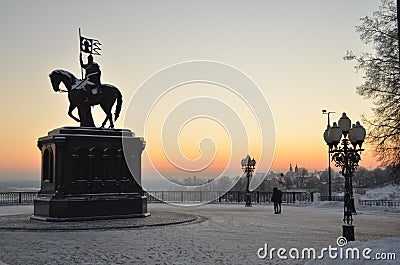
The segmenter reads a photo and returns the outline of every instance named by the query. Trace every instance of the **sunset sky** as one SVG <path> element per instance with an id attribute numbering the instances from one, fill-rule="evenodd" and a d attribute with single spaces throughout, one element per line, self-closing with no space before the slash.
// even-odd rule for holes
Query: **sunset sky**
<path id="1" fill-rule="evenodd" d="M 348 49 L 357 54 L 372 48 L 362 44 L 355 30 L 361 17 L 372 14 L 380 4 L 380 0 L 328 1 L 323 0 L 243 1 L 38 1 L 0 1 L 0 31 L 1 35 L 0 68 L 2 97 L 0 106 L 2 130 L 0 158 L 0 179 L 40 179 L 40 152 L 36 146 L 37 139 L 53 129 L 64 126 L 78 126 L 67 114 L 68 103 L 67 94 L 57 94 L 52 90 L 48 75 L 53 69 L 65 69 L 80 77 L 78 28 L 82 28 L 82 35 L 100 40 L 102 44 L 101 56 L 94 56 L 102 70 L 102 82 L 113 84 L 121 90 L 124 100 L 121 118 L 116 123 L 117 129 L 127 125 L 138 136 L 143 136 L 148 143 L 143 166 L 143 178 L 151 177 L 150 168 L 155 165 L 159 170 L 168 172 L 171 166 L 156 146 L 173 142 L 178 144 L 182 156 L 169 159 L 198 168 L 208 165 L 217 174 L 229 164 L 229 174 L 241 175 L 240 160 L 229 163 L 230 155 L 233 151 L 245 157 L 250 151 L 252 156 L 259 156 L 262 151 L 255 125 L 258 120 L 250 114 L 259 98 L 253 93 L 238 95 L 223 87 L 209 83 L 186 84 L 175 89 L 161 98 L 153 112 L 148 115 L 148 129 L 125 118 L 129 104 L 140 104 L 130 100 L 146 81 L 163 69 L 188 61 L 210 61 L 224 64 L 241 72 L 256 84 L 268 105 L 273 118 L 275 134 L 275 154 L 271 169 L 276 172 L 287 172 L 290 162 L 311 171 L 327 168 L 327 148 L 321 135 L 326 128 L 327 117 L 320 112 L 324 109 L 337 112 L 331 115 L 331 121 L 337 121 L 345 111 L 353 122 L 361 119 L 361 115 L 371 116 L 372 102 L 356 94 L 356 87 L 362 83 L 362 72 L 356 73 L 353 63 L 342 60 Z M 248 146 L 238 144 L 232 152 L 229 137 L 235 133 L 225 124 L 233 121 L 229 115 L 226 121 L 208 116 L 193 116 L 179 131 L 160 131 L 167 118 L 164 114 L 178 112 L 184 103 L 191 104 L 190 99 L 208 99 L 204 107 L 218 114 L 219 109 L 208 105 L 214 101 L 227 107 L 244 125 L 248 139 L 242 139 Z M 378 164 L 372 157 L 372 152 L 367 145 L 360 165 L 374 169 Z M 96 106 L 94 113 L 96 124 L 100 124 L 104 115 Z M 269 168 L 268 162 L 258 165 L 257 171 L 264 172 Z M 250 99 L 247 105 L 241 101 L 242 97 Z M 261 125 L 265 119 L 258 117 Z M 268 152 L 273 152 L 268 143 Z M 154 94 L 155 99 L 162 95 Z M 182 157 L 187 160 L 179 162 Z"/>

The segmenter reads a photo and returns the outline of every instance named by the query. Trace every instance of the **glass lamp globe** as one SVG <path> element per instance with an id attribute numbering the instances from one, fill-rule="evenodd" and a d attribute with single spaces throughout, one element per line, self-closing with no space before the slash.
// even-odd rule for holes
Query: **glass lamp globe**
<path id="1" fill-rule="evenodd" d="M 355 133 L 354 129 L 356 125 L 354 123 L 353 125 L 349 132 L 348 137 L 349 141 L 350 141 L 354 148 L 356 148 L 357 142 L 355 135 Z"/>
<path id="2" fill-rule="evenodd" d="M 241 162 L 242 167 L 245 167 L 248 163 L 250 159 L 250 156 L 248 155 L 243 159 L 242 158 Z"/>
<path id="3" fill-rule="evenodd" d="M 346 113 L 343 113 L 341 118 L 339 119 L 338 124 L 340 128 L 341 129 L 344 136 L 346 137 L 351 127 L 351 120 L 347 117 Z"/>
<path id="4" fill-rule="evenodd" d="M 366 135 L 366 131 L 364 127 L 362 126 L 361 125 L 359 121 L 357 121 L 355 125 L 353 130 L 354 132 L 354 136 L 357 143 L 361 147 L 363 142 L 364 142 Z"/>
<path id="5" fill-rule="evenodd" d="M 324 131 L 323 136 L 324 139 L 327 145 L 331 147 L 332 146 L 332 142 L 330 138 L 329 137 L 329 131 L 331 127 L 329 126 L 331 125 L 327 125 L 327 129 Z"/>
<path id="6" fill-rule="evenodd" d="M 338 126 L 336 122 L 334 122 L 332 127 L 330 129 L 328 133 L 328 137 L 331 142 L 334 146 L 338 146 L 337 145 L 340 141 L 342 135 L 342 131 L 340 127 Z"/>

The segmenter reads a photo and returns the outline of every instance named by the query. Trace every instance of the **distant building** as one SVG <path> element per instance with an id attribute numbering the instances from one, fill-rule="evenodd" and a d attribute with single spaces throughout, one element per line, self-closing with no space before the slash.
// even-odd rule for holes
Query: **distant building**
<path id="1" fill-rule="evenodd" d="M 286 174 L 287 177 L 291 178 L 295 177 L 299 175 L 299 169 L 296 163 L 295 170 L 293 171 L 292 163 L 290 163 L 289 170 Z"/>

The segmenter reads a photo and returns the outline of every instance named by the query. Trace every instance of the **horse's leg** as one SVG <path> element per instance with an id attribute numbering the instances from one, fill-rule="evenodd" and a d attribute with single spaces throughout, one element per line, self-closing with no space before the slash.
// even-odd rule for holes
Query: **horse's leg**
<path id="1" fill-rule="evenodd" d="M 107 115 L 101 126 L 102 129 L 105 125 L 108 119 Z"/>
<path id="2" fill-rule="evenodd" d="M 114 128 L 114 124 L 113 124 L 111 111 L 112 105 L 111 106 L 104 104 L 100 104 L 101 108 L 102 108 L 106 115 L 106 119 L 104 121 L 102 125 L 102 127 L 104 127 L 107 121 L 108 119 L 110 123 L 110 128 Z"/>
<path id="3" fill-rule="evenodd" d="M 101 108 L 102 108 L 106 115 L 106 117 L 103 122 L 101 126 L 101 128 L 104 128 L 105 125 L 108 119 L 109 119 L 107 114 L 106 107 L 105 108 L 104 104 L 100 103 Z"/>
<path id="4" fill-rule="evenodd" d="M 73 112 L 72 114 L 73 110 L 77 107 L 75 106 L 77 105 L 70 103 L 68 113 L 69 116 L 77 122 L 80 122 L 80 119 L 76 118 L 73 114 Z"/>
<path id="5" fill-rule="evenodd" d="M 109 115 L 110 127 L 108 128 L 114 128 L 114 123 L 113 123 L 111 111 L 110 111 Z"/>

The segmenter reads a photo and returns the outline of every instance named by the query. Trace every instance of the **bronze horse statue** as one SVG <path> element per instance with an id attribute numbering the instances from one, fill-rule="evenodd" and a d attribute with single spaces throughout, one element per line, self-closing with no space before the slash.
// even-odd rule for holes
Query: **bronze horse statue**
<path id="1" fill-rule="evenodd" d="M 68 97 L 70 103 L 68 111 L 68 115 L 77 122 L 80 122 L 80 126 L 89 127 L 95 127 L 91 112 L 90 106 L 98 105 L 99 104 L 107 116 L 101 126 L 104 127 L 108 119 L 110 124 L 110 128 L 114 128 L 111 110 L 116 100 L 115 121 L 116 121 L 120 114 L 122 103 L 122 95 L 118 88 L 112 85 L 106 84 L 102 84 L 102 91 L 101 95 L 93 95 L 90 90 L 84 88 L 90 87 L 89 80 L 81 80 L 77 78 L 70 72 L 63 70 L 54 70 L 49 75 L 53 89 L 56 92 L 62 91 L 59 87 L 61 81 L 67 89 Z M 78 108 L 79 119 L 73 115 L 73 109 Z"/>

